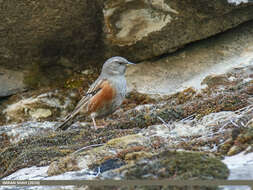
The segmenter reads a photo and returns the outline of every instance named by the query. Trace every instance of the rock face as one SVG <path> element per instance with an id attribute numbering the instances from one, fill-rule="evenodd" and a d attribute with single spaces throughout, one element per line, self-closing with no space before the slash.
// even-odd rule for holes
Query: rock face
<path id="1" fill-rule="evenodd" d="M 102 12 L 97 0 L 92 1 L 86 0 L 82 1 L 78 0 L 49 1 L 51 0 L 39 1 L 41 0 L 27 1 L 12 0 L 10 1 L 0 1 L 0 8 L 0 63 L 8 66 L 13 65 L 22 67 L 25 63 L 29 65 L 33 63 L 34 64 L 33 58 L 38 57 L 43 58 L 40 62 L 47 58 L 54 58 L 61 55 L 73 59 L 82 57 L 89 58 L 92 53 L 97 53 L 96 49 L 98 48 L 101 31 L 101 14 Z M 56 60 L 50 60 L 54 63 Z"/>
<path id="2" fill-rule="evenodd" d="M 188 46 L 181 50 L 168 56 L 165 56 L 160 59 L 143 62 L 133 67 L 132 66 L 127 69 L 126 75 L 128 83 L 129 91 L 135 90 L 141 93 L 150 94 L 168 94 L 173 93 L 176 91 L 180 91 L 190 86 L 199 89 L 203 88 L 206 85 L 212 87 L 217 87 L 221 85 L 225 85 L 229 83 L 233 83 L 235 78 L 231 77 L 231 75 L 223 75 L 229 68 L 240 65 L 251 65 L 253 60 L 253 21 L 243 24 L 239 27 L 226 32 L 216 37 L 211 38 L 204 41 L 200 41 Z M 245 73 L 245 79 L 251 75 Z"/>
<path id="3" fill-rule="evenodd" d="M 165 53 L 172 52 L 190 42 L 202 39 L 224 31 L 237 25 L 253 18 L 253 6 L 248 5 L 236 6 L 231 5 L 226 1 L 202 1 L 186 0 L 180 1 L 174 0 L 170 1 L 166 0 L 151 0 L 131 1 L 127 0 L 119 1 L 109 0 L 105 2 L 104 12 L 105 26 L 105 44 L 108 46 L 106 54 L 108 56 L 119 54 L 135 60 L 143 60 L 152 58 L 161 55 Z"/>
<path id="4" fill-rule="evenodd" d="M 55 90 L 55 91 L 42 94 L 38 95 L 34 94 L 34 95 L 28 98 L 23 97 L 23 99 L 16 102 L 12 104 L 13 103 L 6 103 L 7 105 L 6 109 L 2 109 L 2 114 L 4 114 L 6 118 L 6 122 L 21 122 L 25 120 L 45 120 L 47 121 L 56 117 L 61 113 L 66 114 L 66 112 L 64 113 L 60 111 L 65 110 L 69 107 L 71 108 L 74 106 L 70 104 L 76 101 L 72 101 L 77 98 L 78 95 L 73 91 L 67 98 L 64 94 L 64 91 L 59 91 Z M 14 95 L 12 99 L 15 99 Z"/>
<path id="5" fill-rule="evenodd" d="M 24 73 L 16 71 L 12 71 L 7 69 L 4 69 L 0 67 L 0 98 L 3 97 L 11 95 L 24 90 L 25 89 L 25 85 L 23 82 L 24 77 Z"/>
<path id="6" fill-rule="evenodd" d="M 166 0 L 142 0 L 138 1 L 126 0 L 106 0 L 108 1 L 96 0 L 92 1 L 86 0 L 82 1 L 76 0 L 65 0 L 58 2 L 48 0 L 42 1 L 38 0 L 30 1 L 24 1 L 13 0 L 11 1 L 1 1 L 0 12 L 0 64 L 7 66 L 18 66 L 23 68 L 26 65 L 37 64 L 45 66 L 57 64 L 59 59 L 69 59 L 72 64 L 76 63 L 80 65 L 102 61 L 106 58 L 116 54 L 124 56 L 135 61 L 149 59 L 161 55 L 165 53 L 172 52 L 190 42 L 202 39 L 213 35 L 234 27 L 253 18 L 253 8 L 252 3 L 243 4 L 238 6 L 234 4 L 230 4 L 225 0 L 218 1 L 186 0 L 179 1 L 175 0 L 170 1 Z"/>
<path id="7" fill-rule="evenodd" d="M 11 68 L 27 70 L 24 81 L 27 86 L 37 88 L 41 86 L 48 86 L 54 84 L 61 84 L 77 69 L 82 69 L 90 66 L 94 67 L 102 64 L 104 60 L 112 56 L 119 55 L 124 56 L 132 61 L 138 62 L 157 57 L 176 50 L 191 42 L 206 38 L 215 34 L 225 31 L 253 18 L 253 8 L 252 3 L 237 4 L 229 3 L 225 0 L 217 1 L 200 0 L 196 1 L 192 0 L 184 0 L 180 1 L 174 0 L 142 0 L 138 1 L 128 0 L 86 0 L 82 1 L 78 0 L 63 0 L 59 2 L 53 2 L 49 0 L 41 1 L 39 0 L 27 1 L 10 0 L 12 1 L 0 1 L 0 64 L 7 68 Z"/>

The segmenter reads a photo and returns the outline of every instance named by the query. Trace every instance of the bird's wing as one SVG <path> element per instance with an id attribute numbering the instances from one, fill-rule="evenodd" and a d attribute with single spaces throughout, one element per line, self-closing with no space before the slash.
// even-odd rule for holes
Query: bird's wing
<path id="1" fill-rule="evenodd" d="M 74 119 L 82 108 L 87 105 L 87 104 L 91 98 L 97 94 L 103 87 L 106 80 L 107 79 L 98 78 L 92 85 L 84 96 L 79 102 L 75 108 L 70 114 L 65 117 L 63 122 L 59 127 L 58 125 L 57 130 L 66 130 L 74 121 Z"/>
<path id="2" fill-rule="evenodd" d="M 88 90 L 87 92 L 78 103 L 74 110 L 63 120 L 65 120 L 78 114 L 80 110 L 81 109 L 86 105 L 91 98 L 101 90 L 101 87 L 104 81 L 105 83 L 106 79 L 102 79 L 98 78 L 92 85 Z"/>

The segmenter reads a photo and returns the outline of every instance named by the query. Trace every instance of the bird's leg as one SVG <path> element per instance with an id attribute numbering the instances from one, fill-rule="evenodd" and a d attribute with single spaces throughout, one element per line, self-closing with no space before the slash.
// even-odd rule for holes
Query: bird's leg
<path id="1" fill-rule="evenodd" d="M 91 117 L 92 119 L 95 130 L 97 129 L 96 120 L 95 122 L 95 117 Z"/>
<path id="2" fill-rule="evenodd" d="M 94 126 L 95 130 L 99 129 L 100 128 L 104 128 L 106 126 L 97 126 L 96 123 L 95 118 L 92 114 L 91 116 Z"/>

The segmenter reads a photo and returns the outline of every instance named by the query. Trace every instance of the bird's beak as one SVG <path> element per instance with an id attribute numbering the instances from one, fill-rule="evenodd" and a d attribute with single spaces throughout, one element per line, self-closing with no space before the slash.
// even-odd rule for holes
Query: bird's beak
<path id="1" fill-rule="evenodd" d="M 127 65 L 134 65 L 136 63 L 129 62 L 128 60 Z"/>

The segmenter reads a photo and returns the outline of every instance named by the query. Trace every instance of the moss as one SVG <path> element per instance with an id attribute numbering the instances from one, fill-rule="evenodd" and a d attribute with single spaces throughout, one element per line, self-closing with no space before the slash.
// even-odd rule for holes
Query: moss
<path id="1" fill-rule="evenodd" d="M 190 179 L 225 179 L 228 177 L 229 171 L 225 165 L 219 159 L 210 157 L 206 154 L 193 152 L 180 152 L 166 151 L 157 155 L 139 162 L 135 165 L 129 168 L 125 171 L 125 175 L 124 179 L 144 179 L 148 178 L 150 179 L 154 178 L 163 179 L 185 179 L 183 180 Z M 149 176 L 151 177 L 144 177 Z"/>
<path id="2" fill-rule="evenodd" d="M 81 77 L 77 79 L 72 78 L 67 80 L 64 85 L 65 88 L 81 88 L 83 83 L 83 81 L 86 79 L 83 77 Z"/>
<path id="3" fill-rule="evenodd" d="M 226 155 L 229 150 L 233 145 L 233 141 L 234 140 L 231 139 L 227 140 L 224 144 L 219 147 L 219 152 L 223 154 L 224 155 Z"/>
<path id="4" fill-rule="evenodd" d="M 251 81 L 251 86 L 247 87 L 248 88 L 244 91 L 248 94 L 251 95 L 253 95 L 253 81 Z"/>
<path id="5" fill-rule="evenodd" d="M 34 136 L 23 140 L 17 143 L 4 148 L 0 148 L 0 178 L 1 178 L 10 174 L 21 168 L 37 165 L 38 166 L 45 162 L 50 162 L 66 156 L 75 151 L 83 147 L 88 146 L 93 144 L 97 144 L 104 143 L 111 139 L 132 134 L 137 132 L 131 129 L 123 130 L 120 133 L 116 130 L 95 130 L 88 128 L 79 128 L 75 130 L 71 130 L 63 132 L 51 132 L 47 134 L 40 136 Z M 2 146 L 2 140 L 1 143 Z"/>
<path id="6" fill-rule="evenodd" d="M 71 88 L 86 89 L 84 90 L 88 89 L 91 83 L 94 82 L 99 75 L 99 70 L 96 68 L 92 68 L 92 72 L 85 75 L 80 73 L 75 73 L 71 76 L 65 81 L 64 86 L 66 88 L 68 88 L 73 89 Z"/>
<path id="7" fill-rule="evenodd" d="M 47 173 L 49 176 L 58 175 L 68 171 L 77 171 L 81 169 L 78 166 L 77 162 L 73 157 L 69 156 L 62 158 L 57 162 L 55 161 L 51 163 L 49 169 L 48 167 Z"/>
<path id="8" fill-rule="evenodd" d="M 227 153 L 228 156 L 231 156 L 236 154 L 242 151 L 241 147 L 237 146 L 234 145 L 234 147 L 233 145 Z"/>
<path id="9" fill-rule="evenodd" d="M 10 138 L 6 133 L 2 133 L 1 135 L 0 133 L 0 143 L 1 141 L 0 146 L 0 152 L 5 148 L 9 146 L 10 144 Z"/>
<path id="10" fill-rule="evenodd" d="M 190 115 L 195 115 L 199 119 L 203 117 L 208 114 L 223 111 L 234 111 L 246 106 L 249 104 L 247 100 L 248 96 L 243 93 L 239 92 L 235 92 L 231 93 L 230 91 L 226 92 L 226 91 L 222 94 L 215 94 L 215 91 L 208 95 L 209 91 L 200 96 L 193 96 L 194 92 L 185 102 L 180 100 L 183 104 L 177 105 L 179 104 L 173 105 L 175 100 L 178 100 L 177 96 L 173 95 L 166 100 L 164 106 L 160 107 L 156 110 L 153 108 L 151 108 L 151 111 L 149 110 L 140 111 L 134 110 L 130 112 L 125 116 L 124 115 L 120 118 L 120 122 L 108 124 L 118 128 L 133 128 L 137 127 L 140 128 L 144 128 L 148 126 L 161 123 L 161 122 L 158 118 L 159 115 L 164 121 L 173 121 L 180 120 Z"/>
<path id="11" fill-rule="evenodd" d="M 140 159 L 144 157 L 149 157 L 153 155 L 152 153 L 148 152 L 149 151 L 146 147 L 142 146 L 140 146 L 126 147 L 126 148 L 122 150 L 119 148 L 115 148 L 118 150 L 120 150 L 116 155 L 109 152 L 108 151 L 110 148 L 109 149 L 106 143 L 104 146 L 98 147 L 91 150 L 87 153 L 86 151 L 84 155 L 81 153 L 79 153 L 79 156 L 82 160 L 82 157 L 88 154 L 96 157 L 96 159 L 92 164 L 88 166 L 91 169 L 93 169 L 99 166 L 109 160 L 119 160 L 125 163 L 131 163 L 135 162 Z"/>
<path id="12" fill-rule="evenodd" d="M 157 100 L 151 97 L 147 94 L 143 94 L 136 91 L 133 91 L 129 93 L 126 98 L 128 99 L 128 104 L 142 105 L 143 104 L 149 104 L 157 102 Z"/>
<path id="13" fill-rule="evenodd" d="M 120 158 L 121 159 L 125 159 L 126 155 L 132 153 L 140 152 L 140 151 L 142 152 L 147 151 L 147 148 L 143 146 L 133 146 L 135 147 L 128 148 L 121 151 L 117 153 L 116 157 Z"/>
<path id="14" fill-rule="evenodd" d="M 138 151 L 140 152 L 136 152 L 128 153 L 126 154 L 124 160 L 129 163 L 135 162 L 143 158 L 151 157 L 153 154 L 145 151 Z"/>
<path id="15" fill-rule="evenodd" d="M 219 152 L 223 154 L 226 154 L 230 156 L 238 153 L 248 148 L 246 147 L 253 146 L 253 129 L 251 128 L 242 128 L 235 137 L 231 138 L 224 143 L 219 149 Z"/>
<path id="16" fill-rule="evenodd" d="M 200 103 L 196 105 L 196 108 L 199 110 L 196 110 L 198 116 L 196 117 L 200 118 L 211 113 L 223 111 L 234 111 L 246 106 L 247 106 L 247 97 L 243 96 L 243 94 L 222 94 L 215 97 L 207 99 L 206 101 L 198 102 Z"/>
<path id="17" fill-rule="evenodd" d="M 184 90 L 183 91 L 178 93 L 175 95 L 177 99 L 177 104 L 182 104 L 192 99 L 196 93 L 196 90 L 192 88 L 188 88 Z"/>
<path id="18" fill-rule="evenodd" d="M 98 77 L 99 73 L 99 69 L 95 67 L 91 68 L 92 72 L 86 75 L 81 73 L 77 71 L 70 70 L 58 63 L 56 64 L 52 64 L 53 60 L 47 61 L 44 60 L 44 62 L 34 63 L 29 66 L 24 77 L 24 82 L 28 87 L 37 89 L 43 87 L 56 87 L 61 88 L 61 87 L 73 89 L 74 88 L 84 88 L 84 89 L 88 88 L 90 83 L 92 82 Z M 86 68 L 89 68 L 91 66 L 86 65 Z M 51 71 L 53 70 L 54 72 Z"/>
<path id="19" fill-rule="evenodd" d="M 127 135 L 129 136 L 125 136 L 120 138 L 116 138 L 111 140 L 107 142 L 107 146 L 114 147 L 121 147 L 126 148 L 129 144 L 141 142 L 139 141 L 144 140 L 142 139 L 145 138 L 140 135 Z"/>
<path id="20" fill-rule="evenodd" d="M 32 88 L 36 88 L 36 87 L 40 86 L 41 80 L 42 82 L 44 78 L 43 77 L 39 70 L 39 65 L 37 64 L 31 64 L 33 65 L 32 67 L 25 76 L 23 81 L 26 86 L 28 86 Z"/>

